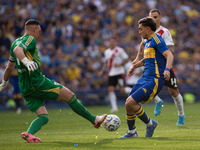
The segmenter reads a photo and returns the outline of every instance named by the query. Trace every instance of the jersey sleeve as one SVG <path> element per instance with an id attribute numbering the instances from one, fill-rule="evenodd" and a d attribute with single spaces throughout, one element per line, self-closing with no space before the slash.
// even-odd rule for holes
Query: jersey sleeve
<path id="1" fill-rule="evenodd" d="M 170 32 L 168 31 L 170 30 L 166 30 L 163 34 L 162 37 L 166 44 L 167 45 L 174 45 L 174 43 Z"/>
<path id="2" fill-rule="evenodd" d="M 9 61 L 14 62 L 15 62 L 15 61 L 14 57 L 10 55 L 9 60 Z"/>
<path id="3" fill-rule="evenodd" d="M 25 52 L 26 51 L 31 50 L 31 49 L 35 49 L 36 47 L 36 40 L 33 36 L 29 36 L 29 37 L 22 40 L 19 44 L 19 46 L 23 48 Z"/>
<path id="4" fill-rule="evenodd" d="M 127 59 L 128 57 L 128 56 L 124 49 L 121 49 L 120 51 L 120 55 L 123 59 Z"/>
<path id="5" fill-rule="evenodd" d="M 160 42 L 157 44 L 156 45 L 157 50 L 162 54 L 164 51 L 168 50 L 168 48 L 166 44 L 163 39 L 160 39 Z"/>

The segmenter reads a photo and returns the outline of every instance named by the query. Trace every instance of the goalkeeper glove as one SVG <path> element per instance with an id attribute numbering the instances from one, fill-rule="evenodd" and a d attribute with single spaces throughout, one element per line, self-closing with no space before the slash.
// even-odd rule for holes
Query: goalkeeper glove
<path id="1" fill-rule="evenodd" d="M 4 91 L 8 84 L 8 81 L 6 81 L 2 80 L 2 83 L 0 85 L 0 92 Z"/>
<path id="2" fill-rule="evenodd" d="M 22 59 L 21 62 L 27 67 L 29 71 L 35 71 L 38 67 L 37 63 L 33 61 L 31 61 L 26 57 Z"/>

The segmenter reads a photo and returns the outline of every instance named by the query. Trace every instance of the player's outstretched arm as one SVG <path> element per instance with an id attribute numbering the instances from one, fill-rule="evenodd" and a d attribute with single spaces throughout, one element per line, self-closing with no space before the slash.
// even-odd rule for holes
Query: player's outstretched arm
<path id="1" fill-rule="evenodd" d="M 167 45 L 168 49 L 170 50 L 173 55 L 174 53 L 174 45 Z"/>
<path id="2" fill-rule="evenodd" d="M 2 81 L 2 83 L 0 85 L 0 92 L 4 91 L 8 84 L 8 81 L 10 77 L 12 71 L 15 65 L 15 62 L 8 61 L 7 67 L 6 67 Z"/>
<path id="3" fill-rule="evenodd" d="M 163 54 L 167 60 L 167 61 L 164 73 L 163 73 L 166 80 L 169 80 L 170 78 L 170 69 L 172 65 L 174 56 L 173 55 L 170 50 L 167 50 L 163 52 Z"/>
<path id="4" fill-rule="evenodd" d="M 137 63 L 142 57 L 144 49 L 144 44 L 145 43 L 141 42 L 140 45 L 137 55 L 135 59 L 132 63 L 133 64 Z"/>
<path id="5" fill-rule="evenodd" d="M 16 47 L 15 47 L 14 51 L 13 51 L 17 58 L 27 67 L 29 71 L 34 71 L 38 68 L 38 64 L 36 62 L 32 61 L 29 60 L 25 55 L 22 47 L 18 46 Z"/>
<path id="6" fill-rule="evenodd" d="M 103 67 L 99 73 L 98 72 L 98 77 L 102 76 L 102 75 L 107 67 L 107 61 L 106 61 L 103 66 Z"/>
<path id="7" fill-rule="evenodd" d="M 144 65 L 144 57 L 143 59 L 134 64 L 133 63 L 129 70 L 128 75 L 131 76 L 135 73 L 134 72 L 135 69 L 140 67 Z"/>

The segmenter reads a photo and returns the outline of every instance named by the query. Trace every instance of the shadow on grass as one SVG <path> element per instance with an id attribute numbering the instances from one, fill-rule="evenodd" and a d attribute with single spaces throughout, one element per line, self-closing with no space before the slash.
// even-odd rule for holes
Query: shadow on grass
<path id="1" fill-rule="evenodd" d="M 77 149 L 75 148 L 93 149 L 91 150 L 96 149 L 102 149 L 100 150 L 106 149 L 104 150 L 109 149 L 116 149 L 114 150 L 121 148 L 119 149 L 123 149 L 132 148 L 129 146 L 130 147 L 121 146 L 117 144 L 113 144 L 118 142 L 115 140 L 117 140 L 119 139 L 109 139 L 97 140 L 94 142 L 86 142 L 82 143 L 78 142 L 65 142 L 61 141 L 49 142 L 44 142 L 44 145 L 48 144 L 48 147 L 51 147 L 52 144 L 54 148 L 56 145 L 60 147 L 58 148 L 64 147 L 68 148 L 72 148 Z M 141 147 L 135 147 L 133 148 L 140 149 L 141 149 Z M 119 141 L 120 140 L 121 140 L 120 138 Z M 114 141 L 116 142 L 113 142 Z"/>
<path id="2" fill-rule="evenodd" d="M 187 143 L 188 139 L 189 138 L 180 138 L 166 137 L 154 137 L 148 138 L 144 137 L 140 137 L 137 139 L 141 139 L 148 140 L 146 139 L 151 140 L 164 141 L 183 141 L 181 142 L 186 141 Z M 200 141 L 199 139 L 189 139 L 192 141 Z"/>

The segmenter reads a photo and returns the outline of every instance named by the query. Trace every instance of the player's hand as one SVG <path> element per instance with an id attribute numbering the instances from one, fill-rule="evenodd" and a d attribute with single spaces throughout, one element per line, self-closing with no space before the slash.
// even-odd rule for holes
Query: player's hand
<path id="1" fill-rule="evenodd" d="M 2 83 L 0 85 L 0 92 L 4 91 L 8 84 L 8 81 L 6 81 L 2 80 Z"/>
<path id="2" fill-rule="evenodd" d="M 168 81 L 170 78 L 170 72 L 167 70 L 165 70 L 163 74 L 164 74 L 165 81 L 166 79 Z"/>
<path id="3" fill-rule="evenodd" d="M 135 67 L 136 66 L 132 65 L 129 70 L 128 73 L 129 76 L 132 76 L 134 73 Z"/>
<path id="4" fill-rule="evenodd" d="M 132 63 L 132 64 L 136 64 L 138 61 L 139 63 L 139 59 L 135 59 Z"/>
<path id="5" fill-rule="evenodd" d="M 114 66 L 116 67 L 120 67 L 122 65 L 118 63 L 115 63 Z"/>
<path id="6" fill-rule="evenodd" d="M 24 57 L 26 58 L 24 58 L 21 60 L 23 64 L 27 67 L 29 71 L 36 71 L 34 70 L 38 69 L 38 64 L 36 62 L 28 60 L 28 58 Z"/>
<path id="7" fill-rule="evenodd" d="M 31 61 L 27 63 L 27 67 L 29 71 L 35 71 L 37 68 L 38 70 L 38 66 L 36 62 L 32 61 Z"/>

